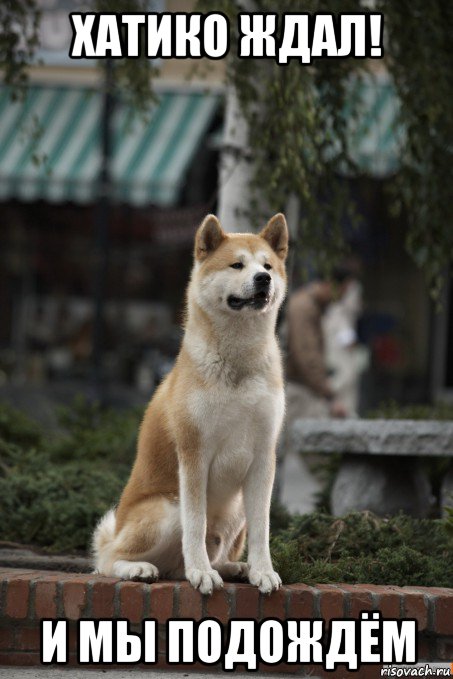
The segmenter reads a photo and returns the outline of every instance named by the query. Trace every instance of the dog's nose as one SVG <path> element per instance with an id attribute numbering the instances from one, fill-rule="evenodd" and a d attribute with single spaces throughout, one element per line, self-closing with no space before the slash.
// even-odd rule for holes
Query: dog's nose
<path id="1" fill-rule="evenodd" d="M 265 272 L 260 272 L 256 274 L 255 274 L 254 278 L 255 286 L 261 288 L 265 288 L 269 286 L 271 279 L 271 277 L 269 273 Z"/>

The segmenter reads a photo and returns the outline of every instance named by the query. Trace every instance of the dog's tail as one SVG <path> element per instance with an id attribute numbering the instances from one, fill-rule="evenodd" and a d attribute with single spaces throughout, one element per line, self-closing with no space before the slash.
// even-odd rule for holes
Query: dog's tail
<path id="1" fill-rule="evenodd" d="M 92 557 L 94 562 L 95 572 L 107 575 L 107 562 L 110 562 L 109 557 L 115 536 L 116 526 L 116 518 L 114 509 L 110 509 L 99 521 L 95 529 L 92 540 Z"/>

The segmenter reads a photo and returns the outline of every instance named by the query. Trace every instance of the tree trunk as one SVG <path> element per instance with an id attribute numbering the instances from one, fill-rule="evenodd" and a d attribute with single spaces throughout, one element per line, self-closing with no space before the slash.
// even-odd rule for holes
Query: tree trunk
<path id="1" fill-rule="evenodd" d="M 253 166 L 248 141 L 248 125 L 241 111 L 235 88 L 230 84 L 227 93 L 224 137 L 220 163 L 220 178 L 218 215 L 224 230 L 232 232 L 244 232 L 252 230 L 248 212 L 250 208 L 250 181 L 253 170 Z"/>

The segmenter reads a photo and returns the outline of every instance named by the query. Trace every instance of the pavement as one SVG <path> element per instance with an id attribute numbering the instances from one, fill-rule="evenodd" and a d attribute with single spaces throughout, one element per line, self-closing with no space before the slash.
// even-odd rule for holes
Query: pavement
<path id="1" fill-rule="evenodd" d="M 107 669 L 99 670 L 88 668 L 54 668 L 44 667 L 40 668 L 16 667 L 0 667 L 0 677 L 6 679 L 64 679 L 103 679 L 107 676 L 116 675 L 117 679 L 130 676 L 134 679 L 150 679 L 151 675 L 155 679 L 218 679 L 224 673 L 220 671 L 216 672 L 210 671 L 203 673 L 196 671 L 159 670 L 126 669 Z M 413 665 L 386 665 L 386 667 L 396 668 L 403 673 L 406 669 L 408 677 L 412 673 L 420 671 L 419 676 L 428 676 L 425 667 L 429 667 L 433 674 L 437 670 L 446 670 L 450 669 L 450 663 L 433 661 L 427 662 L 423 661 Z M 251 674 L 255 677 L 262 679 L 288 679 L 288 674 L 270 672 L 266 673 L 260 672 L 239 673 L 235 672 L 234 679 L 250 679 Z M 302 666 L 298 673 L 298 677 L 306 676 L 312 679 L 320 679 L 320 677 L 312 675 L 308 669 L 306 674 L 301 674 Z M 351 671 L 346 674 L 352 677 L 358 673 Z"/>
<path id="2" fill-rule="evenodd" d="M 190 679 L 206 679 L 213 678 L 217 679 L 224 673 L 208 671 L 206 673 L 181 671 L 159 670 L 122 669 L 118 670 L 110 669 L 97 670 L 89 668 L 51 668 L 45 667 L 41 668 L 13 667 L 0 667 L 0 677 L 7 679 L 43 679 L 43 677 L 51 679 L 105 679 L 106 675 L 111 676 L 115 674 L 118 679 L 130 676 L 134 679 L 147 679 L 151 676 L 155 679 L 180 679 L 190 677 Z M 253 672 L 254 677 L 278 679 L 288 679 L 288 674 L 284 674 Z M 238 673 L 234 672 L 234 679 L 250 679 L 250 673 Z M 311 679 L 318 679 L 311 675 Z"/>
<path id="3" fill-rule="evenodd" d="M 26 569 L 43 570 L 49 569 L 66 572 L 87 573 L 92 572 L 93 567 L 90 559 L 85 557 L 72 555 L 52 555 L 41 553 L 39 549 L 31 549 L 19 544 L 0 541 L 0 567 L 6 567 Z"/>

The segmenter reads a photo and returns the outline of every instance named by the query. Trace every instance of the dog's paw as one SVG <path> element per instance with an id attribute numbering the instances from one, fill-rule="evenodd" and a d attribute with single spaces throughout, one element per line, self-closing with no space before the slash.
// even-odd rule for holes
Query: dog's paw
<path id="1" fill-rule="evenodd" d="M 195 568 L 190 568 L 186 570 L 186 577 L 193 587 L 198 590 L 203 594 L 211 595 L 214 589 L 219 589 L 223 587 L 223 580 L 217 571 L 213 569 L 207 570 L 203 570 Z"/>
<path id="2" fill-rule="evenodd" d="M 279 589 L 282 584 L 280 576 L 274 570 L 268 570 L 262 571 L 252 568 L 250 568 L 248 577 L 251 584 L 257 586 L 262 594 L 269 594 L 273 591 Z"/>
<path id="3" fill-rule="evenodd" d="M 243 562 L 226 562 L 219 566 L 218 570 L 223 579 L 227 580 L 230 579 L 247 579 L 249 572 L 249 567 L 247 563 Z"/>
<path id="4" fill-rule="evenodd" d="M 156 581 L 159 576 L 159 572 L 156 566 L 148 562 L 135 562 L 122 560 L 120 561 L 116 561 L 113 566 L 114 576 L 124 579 L 152 582 Z"/>

